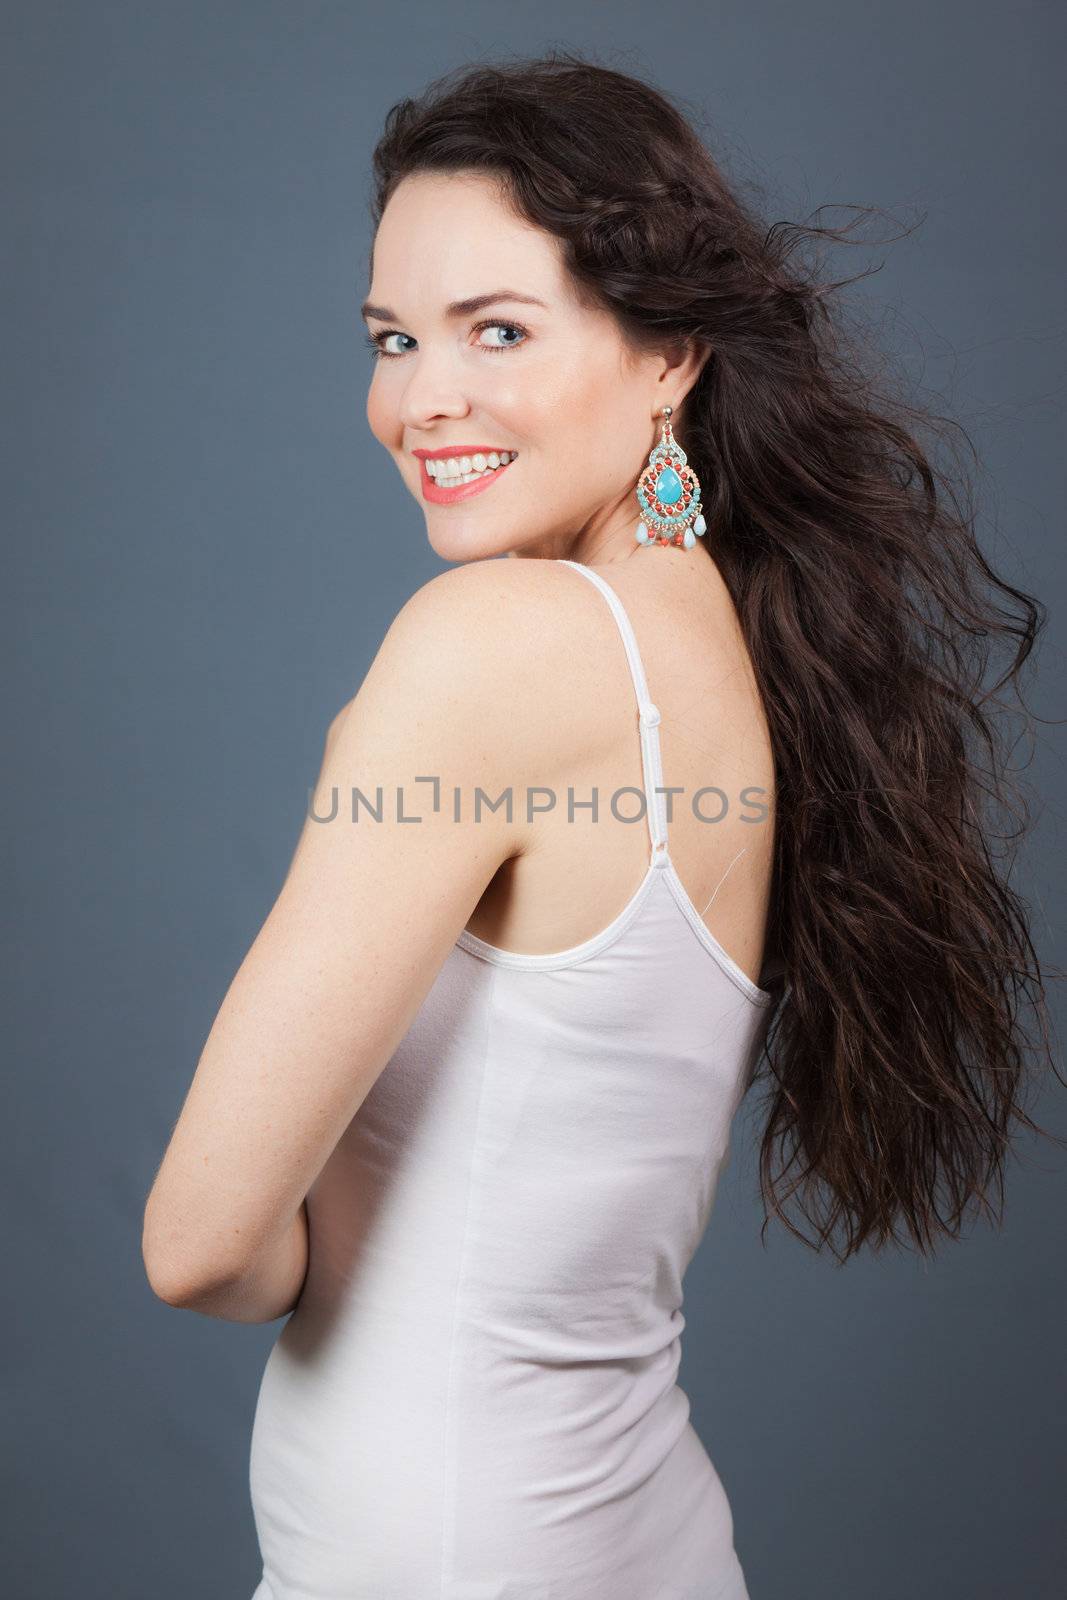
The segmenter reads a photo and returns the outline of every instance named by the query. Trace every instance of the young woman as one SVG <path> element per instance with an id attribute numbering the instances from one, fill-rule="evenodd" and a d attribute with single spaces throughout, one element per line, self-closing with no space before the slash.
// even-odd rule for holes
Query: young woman
<path id="1" fill-rule="evenodd" d="M 1018 997 L 1031 991 L 1044 1029 L 1043 986 L 1021 903 L 996 870 L 984 797 L 1004 784 L 982 676 L 990 645 L 1012 642 L 1004 683 L 1018 674 L 1042 622 L 1038 604 L 991 572 L 960 501 L 919 442 L 921 419 L 878 397 L 835 330 L 828 292 L 794 247 L 824 230 L 764 226 L 742 205 L 684 117 L 649 85 L 558 51 L 540 61 L 472 68 L 393 108 L 376 152 L 372 269 L 364 315 L 375 358 L 367 418 L 425 516 L 431 548 L 452 566 L 416 592 L 397 615 L 359 692 L 331 723 L 314 802 L 284 887 L 221 1006 L 146 1210 L 144 1256 L 153 1288 L 171 1303 L 242 1321 L 291 1315 L 268 1360 L 255 1419 L 250 1480 L 264 1569 L 255 1600 L 743 1600 L 746 1590 L 727 1499 L 678 1386 L 683 1276 L 706 1226 L 739 1101 L 762 1069 L 770 1087 L 760 1174 L 776 1215 L 790 1199 L 842 1256 L 901 1236 L 926 1251 L 999 1181 L 1025 1072 Z"/>

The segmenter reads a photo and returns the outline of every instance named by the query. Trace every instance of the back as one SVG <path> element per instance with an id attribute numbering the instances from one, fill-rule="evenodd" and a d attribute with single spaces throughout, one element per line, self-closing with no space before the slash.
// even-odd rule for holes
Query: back
<path id="1" fill-rule="evenodd" d="M 543 786 L 543 810 L 526 827 L 520 851 L 502 865 L 466 924 L 473 933 L 498 946 L 523 951 L 566 950 L 606 927 L 626 904 L 648 865 L 652 838 L 642 810 L 641 704 L 661 712 L 655 740 L 657 801 L 670 834 L 670 865 L 710 930 L 757 984 L 775 970 L 765 936 L 773 866 L 775 769 L 769 730 L 733 604 L 712 559 L 704 557 L 690 571 L 653 571 L 623 562 L 599 572 L 571 561 L 528 561 L 508 564 L 538 571 L 516 587 L 515 605 L 553 611 L 536 674 L 543 693 L 524 706 L 529 781 Z"/>
<path id="2" fill-rule="evenodd" d="M 464 929 L 413 1023 L 308 1195 L 311 1253 L 305 1292 L 267 1360 L 252 1435 L 251 1486 L 264 1575 L 254 1600 L 290 1600 L 327 1593 L 372 1600 L 746 1600 L 727 1499 L 678 1386 L 684 1274 L 708 1221 L 735 1114 L 769 1021 L 769 1000 L 709 933 L 670 858 L 657 709 L 650 699 L 634 634 L 617 594 L 590 569 L 567 562 L 602 591 L 622 635 L 636 702 L 648 835 L 647 871 L 622 911 L 590 938 L 551 954 L 517 954 Z"/>

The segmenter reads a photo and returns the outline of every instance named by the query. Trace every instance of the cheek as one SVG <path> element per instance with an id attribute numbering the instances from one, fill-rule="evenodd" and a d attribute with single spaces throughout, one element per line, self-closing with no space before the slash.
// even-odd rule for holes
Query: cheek
<path id="1" fill-rule="evenodd" d="M 586 363 L 571 363 L 565 374 L 555 373 L 552 402 L 540 415 L 541 435 L 549 445 L 553 466 L 561 475 L 561 483 L 580 496 L 608 497 L 636 479 L 646 463 L 649 426 L 645 419 L 644 393 L 620 381 L 619 374 L 594 358 Z"/>
<path id="2" fill-rule="evenodd" d="M 577 454 L 577 446 L 569 442 L 595 429 L 602 411 L 603 394 L 611 391 L 611 376 L 600 352 L 581 340 L 562 336 L 546 339 L 516 355 L 488 356 L 483 359 L 482 374 L 486 380 L 479 396 L 483 406 L 511 430 L 516 440 L 526 438 L 532 445 L 540 441 L 556 455 L 562 443 Z"/>
<path id="3" fill-rule="evenodd" d="M 381 381 L 380 369 L 374 372 L 367 394 L 366 409 L 367 422 L 372 433 L 379 443 L 388 448 L 395 443 L 398 427 L 398 422 L 396 406 L 389 398 L 389 386 Z"/>
<path id="4" fill-rule="evenodd" d="M 554 370 L 546 376 L 544 418 L 546 425 L 569 439 L 569 453 L 616 455 L 626 451 L 626 441 L 632 438 L 640 425 L 636 421 L 641 403 L 631 386 L 622 381 L 613 363 L 595 348 L 581 348 L 573 352 L 565 363 L 557 363 Z"/>

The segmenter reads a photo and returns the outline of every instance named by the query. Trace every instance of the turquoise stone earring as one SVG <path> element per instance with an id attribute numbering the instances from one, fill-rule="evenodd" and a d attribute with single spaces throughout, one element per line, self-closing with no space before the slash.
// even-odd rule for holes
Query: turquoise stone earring
<path id="1" fill-rule="evenodd" d="M 699 480 L 687 462 L 686 454 L 674 438 L 669 419 L 674 408 L 665 404 L 660 441 L 650 453 L 647 464 L 638 481 L 635 492 L 642 514 L 636 530 L 636 542 L 643 544 L 673 545 L 688 549 L 707 531 L 701 509 Z"/>

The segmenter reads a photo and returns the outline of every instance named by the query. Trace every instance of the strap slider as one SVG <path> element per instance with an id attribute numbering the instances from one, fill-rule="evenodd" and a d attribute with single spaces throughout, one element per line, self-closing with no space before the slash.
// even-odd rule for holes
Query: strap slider
<path id="1" fill-rule="evenodd" d="M 657 726 L 660 722 L 661 718 L 659 710 L 654 704 L 650 703 L 640 714 L 640 721 L 644 726 L 653 727 Z"/>

